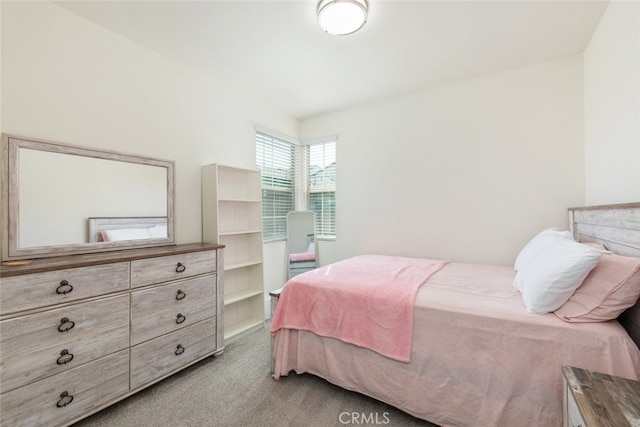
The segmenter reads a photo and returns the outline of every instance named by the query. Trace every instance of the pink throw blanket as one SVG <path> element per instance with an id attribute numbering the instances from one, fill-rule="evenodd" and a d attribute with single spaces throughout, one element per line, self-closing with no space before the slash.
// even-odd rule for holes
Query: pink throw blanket
<path id="1" fill-rule="evenodd" d="M 338 262 L 294 277 L 283 287 L 271 324 L 270 332 L 274 334 L 281 328 L 307 330 L 321 336 L 334 338 L 369 349 L 389 358 L 408 363 L 410 359 L 413 325 L 414 304 L 418 289 L 430 276 L 445 265 L 446 261 L 376 255 L 362 255 Z"/>

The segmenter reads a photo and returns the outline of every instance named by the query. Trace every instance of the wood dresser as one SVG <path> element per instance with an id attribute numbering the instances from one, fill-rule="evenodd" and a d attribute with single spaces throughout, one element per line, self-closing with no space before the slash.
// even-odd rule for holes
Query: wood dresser
<path id="1" fill-rule="evenodd" d="M 564 386 L 564 427 L 640 427 L 640 382 L 605 374 L 578 368 L 564 366 L 563 370 Z"/>
<path id="2" fill-rule="evenodd" d="M 0 292 L 0 426 L 56 426 L 72 424 L 206 357 L 223 353 L 223 246 L 212 244 L 189 244 L 40 259 L 23 266 L 2 266 Z"/>

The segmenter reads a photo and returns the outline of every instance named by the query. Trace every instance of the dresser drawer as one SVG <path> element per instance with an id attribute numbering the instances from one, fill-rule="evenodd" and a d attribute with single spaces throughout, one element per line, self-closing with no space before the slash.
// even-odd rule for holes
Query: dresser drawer
<path id="1" fill-rule="evenodd" d="M 129 306 L 129 297 L 125 295 L 52 311 L 25 316 L 0 322 L 1 337 L 0 348 L 3 353 L 0 362 L 0 381 L 3 393 L 26 384 L 73 368 L 129 347 L 129 324 L 128 320 Z M 66 315 L 70 321 L 76 322 L 74 327 L 66 332 L 59 332 L 60 318 Z"/>
<path id="2" fill-rule="evenodd" d="M 128 392 L 129 368 L 129 350 L 124 350 L 117 353 L 95 361 L 0 395 L 0 425 L 16 427 L 21 426 L 52 426 L 74 418 L 86 412 L 94 410 Z"/>
<path id="3" fill-rule="evenodd" d="M 118 263 L 60 270 L 48 272 L 2 278 L 2 296 L 0 304 L 1 315 L 4 315 L 24 310 L 48 306 L 78 300 L 84 298 L 101 295 L 128 289 L 129 285 L 129 262 Z"/>
<path id="4" fill-rule="evenodd" d="M 0 323 L 0 351 L 3 356 L 27 351 L 34 348 L 38 348 L 61 344 L 91 334 L 97 333 L 102 329 L 129 324 L 129 298 L 127 294 L 83 303 L 74 304 L 59 308 L 4 320 Z"/>
<path id="5" fill-rule="evenodd" d="M 216 266 L 216 250 L 211 251 L 193 252 L 180 255 L 176 255 L 152 258 L 141 260 L 135 260 L 131 262 L 131 281 L 132 287 L 137 287 L 160 283 L 197 275 L 215 272 Z"/>
<path id="6" fill-rule="evenodd" d="M 216 312 L 216 275 L 206 275 L 150 289 L 132 292 L 131 299 L 132 304 L 131 319 L 131 340 L 134 345 L 166 333 L 191 325 L 207 318 L 215 316 Z"/>
<path id="7" fill-rule="evenodd" d="M 131 348 L 131 390 L 147 384 L 204 356 L 216 350 L 216 321 L 214 317 L 152 340 Z"/>

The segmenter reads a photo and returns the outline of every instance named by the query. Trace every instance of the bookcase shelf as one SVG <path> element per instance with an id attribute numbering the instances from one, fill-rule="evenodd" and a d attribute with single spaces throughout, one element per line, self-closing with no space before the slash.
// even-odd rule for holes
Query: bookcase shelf
<path id="1" fill-rule="evenodd" d="M 262 292 L 255 290 L 249 290 L 241 291 L 225 295 L 224 305 L 229 305 L 252 297 L 258 295 L 262 294 Z"/>
<path id="2" fill-rule="evenodd" d="M 261 178 L 260 171 L 215 164 L 202 166 L 203 241 L 225 245 L 224 274 L 225 281 L 224 298 L 224 337 L 227 339 L 264 324 L 264 294 L 262 232 Z"/>

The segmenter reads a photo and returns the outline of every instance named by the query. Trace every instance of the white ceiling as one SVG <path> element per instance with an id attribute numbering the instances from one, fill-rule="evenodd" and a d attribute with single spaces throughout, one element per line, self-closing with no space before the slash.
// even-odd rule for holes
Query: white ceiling
<path id="1" fill-rule="evenodd" d="M 491 1 L 369 0 L 369 19 L 364 28 L 355 34 L 338 37 L 325 34 L 318 27 L 315 14 L 317 2 L 313 0 L 203 1 L 93 1 L 55 1 L 59 5 L 129 39 L 269 103 L 295 118 L 302 119 L 457 81 L 464 80 L 583 52 L 608 3 L 604 1 L 527 1 L 521 0 Z"/>

